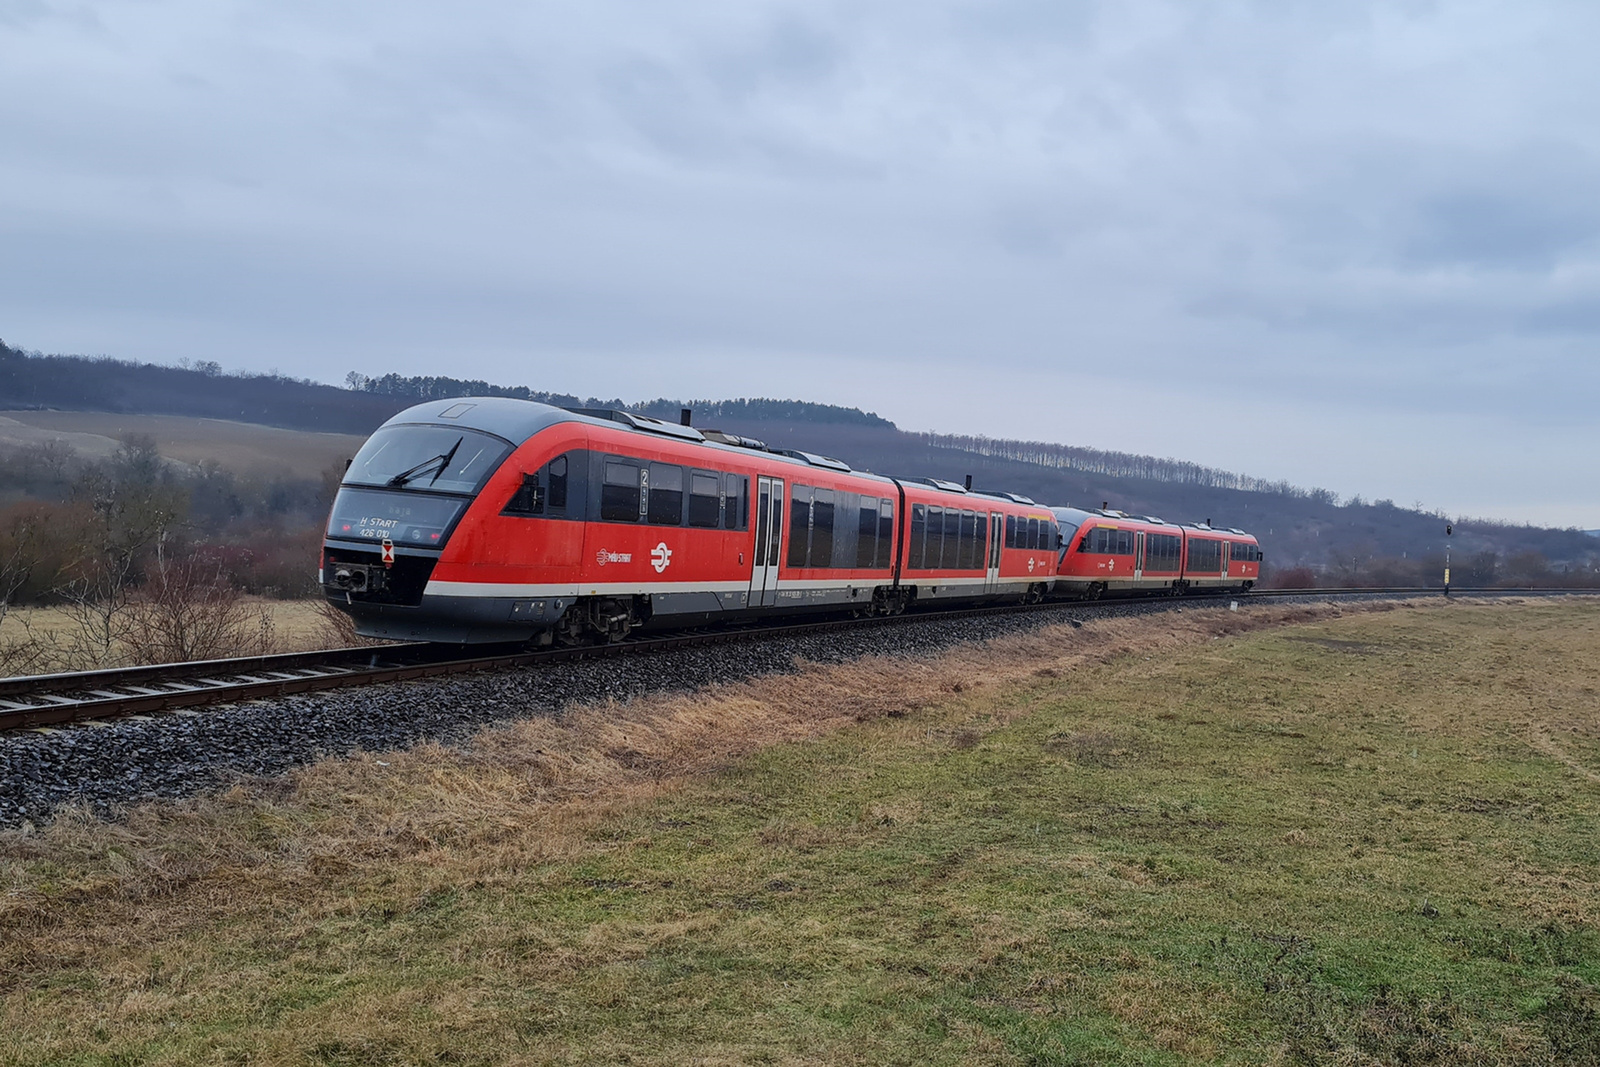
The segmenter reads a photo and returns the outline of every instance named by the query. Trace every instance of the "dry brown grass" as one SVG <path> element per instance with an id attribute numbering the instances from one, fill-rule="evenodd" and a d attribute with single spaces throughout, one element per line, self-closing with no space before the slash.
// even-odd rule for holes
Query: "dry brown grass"
<path id="1" fill-rule="evenodd" d="M 235 897 L 231 883 L 242 878 L 249 888 L 239 899 L 259 899 L 276 880 L 285 892 L 306 888 L 330 872 L 356 873 L 412 858 L 450 849 L 471 878 L 497 870 L 513 849 L 522 865 L 566 856 L 601 821 L 767 746 L 818 737 L 853 723 L 905 717 L 961 698 L 1066 675 L 1089 664 L 1155 654 L 1241 632 L 1390 607 L 1263 606 L 1239 614 L 1210 608 L 1150 619 L 1110 619 L 1075 628 L 1064 625 L 950 651 L 937 660 L 868 659 L 841 665 L 807 664 L 798 672 L 712 687 L 700 692 L 570 708 L 560 719 L 538 718 L 483 731 L 463 750 L 424 745 L 408 751 L 326 761 L 292 774 L 287 782 L 239 787 L 218 798 L 137 808 L 119 825 L 72 812 L 32 838 L 0 833 L 0 861 L 13 881 L 0 904 L 0 924 L 51 926 L 65 905 L 97 898 L 109 905 L 104 921 L 117 926 L 128 919 L 121 906 L 162 898 L 162 925 L 177 928 L 210 914 L 218 896 Z M 70 867 L 70 891 L 41 892 L 18 863 L 45 857 Z M 937 731 L 958 748 L 1027 710 L 1017 705 L 980 723 L 910 728 Z"/>
<path id="2" fill-rule="evenodd" d="M 357 646 L 367 642 L 357 636 L 348 616 L 318 599 L 287 601 L 245 596 L 238 599 L 239 612 L 248 617 L 243 640 L 230 645 L 226 655 L 247 655 L 294 652 Z M 72 653 L 74 620 L 66 610 L 53 607 L 11 608 L 0 622 L 0 648 L 27 646 L 34 650 L 22 669 L 32 674 L 85 668 Z M 112 664 L 142 662 L 140 650 L 157 642 L 119 641 L 109 659 Z"/>

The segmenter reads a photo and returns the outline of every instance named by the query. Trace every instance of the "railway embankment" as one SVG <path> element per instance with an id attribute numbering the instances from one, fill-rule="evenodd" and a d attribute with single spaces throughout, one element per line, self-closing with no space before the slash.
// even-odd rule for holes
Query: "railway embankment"
<path id="1" fill-rule="evenodd" d="M 684 688 L 647 686 L 551 715 L 506 721 L 445 744 L 338 758 L 190 801 L 140 804 L 112 823 L 79 811 L 29 835 L 0 835 L 0 1058 L 16 1063 L 257 1059 L 288 1062 L 1099 1062 L 1591 1062 L 1600 1048 L 1600 860 L 1592 847 L 1600 820 L 1600 720 L 1590 666 L 1600 641 L 1600 608 L 1582 601 L 1253 605 L 1042 626 L 911 655 L 803 659 L 775 672 Z M 499 691 L 512 704 L 538 699 L 528 685 Z"/>

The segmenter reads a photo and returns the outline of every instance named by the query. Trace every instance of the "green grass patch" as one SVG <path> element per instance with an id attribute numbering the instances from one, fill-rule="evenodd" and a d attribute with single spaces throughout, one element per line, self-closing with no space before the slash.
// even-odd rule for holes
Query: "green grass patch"
<path id="1" fill-rule="evenodd" d="M 1107 1064 L 1600 1063 L 1600 935 L 1597 919 L 1600 719 L 1590 669 L 1600 642 L 1600 608 L 1548 605 L 1397 610 L 1227 638 L 1169 656 L 1135 656 L 1008 691 L 959 694 L 937 707 L 762 751 L 717 775 L 600 821 L 576 857 L 531 864 L 474 862 L 472 878 L 452 874 L 462 857 L 447 849 L 405 861 L 428 867 L 428 890 L 363 876 L 342 887 L 339 906 L 304 910 L 292 899 L 183 934 L 157 969 L 141 947 L 124 962 L 146 978 L 100 983 L 68 960 L 5 999 L 3 1062 L 620 1063 Z M 125 1033 L 51 1025 L 58 1011 L 140 1021 Z"/>

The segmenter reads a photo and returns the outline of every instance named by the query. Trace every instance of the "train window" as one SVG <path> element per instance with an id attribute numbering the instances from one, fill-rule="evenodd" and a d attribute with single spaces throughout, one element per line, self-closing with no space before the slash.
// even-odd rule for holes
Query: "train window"
<path id="1" fill-rule="evenodd" d="M 832 543 L 831 557 L 819 560 L 817 565 L 841 568 L 854 567 L 857 551 L 857 509 L 859 505 L 859 495 L 844 491 L 837 491 L 834 500 L 834 520 L 836 528 Z"/>
<path id="2" fill-rule="evenodd" d="M 916 569 L 925 569 L 925 535 L 927 520 L 927 506 L 922 504 L 913 504 L 910 528 L 910 542 L 906 567 Z"/>
<path id="3" fill-rule="evenodd" d="M 725 511 L 725 528 L 744 530 L 749 527 L 749 507 L 750 497 L 748 476 L 736 474 L 725 474 L 724 479 L 727 496 L 727 503 Z"/>
<path id="4" fill-rule="evenodd" d="M 760 487 L 757 509 L 757 526 L 754 553 L 754 564 L 758 567 L 765 566 L 767 557 L 767 543 L 771 490 L 766 484 Z"/>
<path id="5" fill-rule="evenodd" d="M 812 486 L 794 485 L 791 493 L 789 543 L 786 562 L 789 567 L 807 567 L 811 532 L 812 506 Z"/>
<path id="6" fill-rule="evenodd" d="M 535 473 L 524 473 L 520 484 L 502 511 L 506 515 L 537 515 L 543 513 L 544 499 L 539 490 L 539 475 Z"/>
<path id="7" fill-rule="evenodd" d="M 683 520 L 684 468 L 672 464 L 652 463 L 650 467 L 648 498 L 648 522 L 657 525 L 680 526 Z"/>
<path id="8" fill-rule="evenodd" d="M 643 496 L 641 489 L 641 468 L 632 464 L 609 460 L 605 461 L 601 498 L 601 519 L 609 521 L 637 522 L 642 518 Z"/>
<path id="9" fill-rule="evenodd" d="M 961 513 L 957 509 L 946 508 L 944 514 L 944 543 L 941 567 L 945 569 L 954 569 L 960 566 Z"/>
<path id="10" fill-rule="evenodd" d="M 928 512 L 927 535 L 925 548 L 924 563 L 926 569 L 937 569 L 941 567 L 944 535 L 944 507 L 929 505 Z"/>
<path id="11" fill-rule="evenodd" d="M 1221 571 L 1221 542 L 1212 539 L 1190 538 L 1188 556 L 1188 570 L 1200 572 Z"/>
<path id="12" fill-rule="evenodd" d="M 1180 567 L 1181 543 L 1179 537 L 1172 535 L 1151 535 L 1150 541 L 1152 558 L 1147 564 L 1147 570 L 1176 571 Z"/>
<path id="13" fill-rule="evenodd" d="M 563 454 L 550 461 L 536 472 L 523 474 L 521 483 L 507 503 L 501 514 L 509 515 L 565 517 L 568 498 L 568 454 Z"/>
<path id="14" fill-rule="evenodd" d="M 819 488 L 816 492 L 812 512 L 812 537 L 809 556 L 809 564 L 814 567 L 830 567 L 833 563 L 833 533 L 835 504 L 833 491 Z"/>
<path id="15" fill-rule="evenodd" d="M 690 491 L 688 513 L 688 526 L 700 528 L 717 528 L 720 524 L 721 511 L 720 480 L 717 474 L 703 471 L 690 471 Z"/>
<path id="16" fill-rule="evenodd" d="M 548 466 L 548 504 L 551 512 L 563 512 L 567 509 L 568 495 L 568 480 L 569 461 L 567 455 L 563 454 L 552 459 Z"/>
<path id="17" fill-rule="evenodd" d="M 855 565 L 859 569 L 873 568 L 876 564 L 878 523 L 877 513 L 879 501 L 875 498 L 862 499 L 858 515 L 858 530 Z"/>
<path id="18" fill-rule="evenodd" d="M 774 481 L 772 485 L 772 495 L 773 503 L 770 510 L 772 516 L 769 525 L 768 550 L 766 556 L 769 566 L 776 566 L 779 558 L 782 527 L 784 484 L 780 481 Z"/>
<path id="19" fill-rule="evenodd" d="M 1038 549 L 1038 541 L 1039 519 L 1030 517 L 1026 521 L 1026 530 L 1022 534 L 1023 543 L 1021 547 L 1028 550 Z"/>
<path id="20" fill-rule="evenodd" d="M 1016 532 L 1016 517 L 1008 514 L 1005 518 L 1005 548 L 1015 548 L 1017 539 Z"/>
<path id="21" fill-rule="evenodd" d="M 976 512 L 966 511 L 962 513 L 962 557 L 960 564 L 963 569 L 979 569 L 982 557 L 982 539 Z"/>
<path id="22" fill-rule="evenodd" d="M 875 564 L 876 568 L 887 569 L 892 565 L 895 536 L 893 503 L 887 499 L 880 499 L 878 506 L 878 549 Z"/>

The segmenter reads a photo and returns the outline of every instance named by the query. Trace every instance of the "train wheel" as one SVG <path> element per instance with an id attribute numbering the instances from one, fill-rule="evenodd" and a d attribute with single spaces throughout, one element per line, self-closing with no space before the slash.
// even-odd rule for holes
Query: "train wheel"
<path id="1" fill-rule="evenodd" d="M 579 605 L 573 605 L 558 621 L 551 631 L 556 644 L 563 647 L 572 647 L 590 643 L 592 636 L 587 624 L 586 613 L 580 610 Z"/>
<path id="2" fill-rule="evenodd" d="M 634 613 L 631 603 L 612 599 L 595 602 L 592 612 L 592 625 L 606 643 L 619 643 L 627 638 L 635 624 Z"/>

